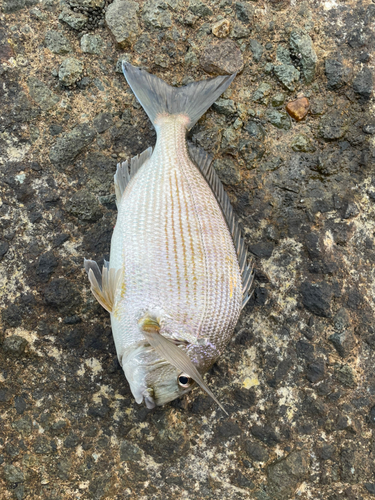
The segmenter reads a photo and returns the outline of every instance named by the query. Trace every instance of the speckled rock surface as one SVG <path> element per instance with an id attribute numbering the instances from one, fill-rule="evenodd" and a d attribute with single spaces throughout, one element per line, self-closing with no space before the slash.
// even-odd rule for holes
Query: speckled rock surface
<path id="1" fill-rule="evenodd" d="M 368 0 L 326 1 L 322 2 L 181 0 L 150 1 L 58 0 L 5 0 L 0 15 L 0 498 L 33 500 L 104 499 L 368 500 L 375 496 L 375 270 L 375 128 L 373 92 L 375 5 Z M 144 67 L 175 86 L 238 69 L 234 83 L 188 134 L 191 141 L 211 153 L 242 226 L 256 269 L 254 294 L 242 314 L 231 343 L 205 378 L 229 413 L 228 417 L 199 389 L 177 401 L 151 411 L 135 403 L 117 360 L 107 313 L 92 298 L 82 258 L 107 259 L 116 213 L 113 179 L 117 163 L 155 144 L 155 131 L 118 70 L 121 59 Z M 303 97 L 308 100 L 308 113 L 298 123 L 286 113 L 286 105 Z M 77 62 L 68 87 L 60 69 L 68 58 Z M 220 39 L 212 31 L 223 18 L 229 31 Z"/>

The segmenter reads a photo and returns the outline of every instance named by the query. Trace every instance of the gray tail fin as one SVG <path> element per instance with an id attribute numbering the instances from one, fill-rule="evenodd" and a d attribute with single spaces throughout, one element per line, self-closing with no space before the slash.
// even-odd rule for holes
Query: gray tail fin
<path id="1" fill-rule="evenodd" d="M 216 78 L 191 83 L 182 87 L 171 87 L 162 80 L 151 74 L 124 61 L 123 66 L 123 70 L 126 80 L 154 125 L 157 116 L 161 114 L 183 114 L 188 116 L 190 120 L 187 128 L 190 130 L 198 120 L 205 112 L 228 87 L 237 74 L 216 77 Z"/>

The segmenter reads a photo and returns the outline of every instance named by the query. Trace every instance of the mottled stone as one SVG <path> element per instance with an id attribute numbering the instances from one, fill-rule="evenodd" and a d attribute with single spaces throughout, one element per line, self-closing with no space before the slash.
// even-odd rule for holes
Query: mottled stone
<path id="1" fill-rule="evenodd" d="M 32 422 L 29 416 L 26 416 L 12 422 L 12 428 L 23 436 L 27 436 L 31 433 L 32 429 Z"/>
<path id="2" fill-rule="evenodd" d="M 59 102 L 60 98 L 50 90 L 48 86 L 43 83 L 43 82 L 36 78 L 29 78 L 27 82 L 28 87 L 30 95 L 34 101 L 38 104 L 43 111 L 47 111 L 52 108 Z"/>
<path id="3" fill-rule="evenodd" d="M 237 149 L 238 141 L 238 136 L 237 131 L 233 128 L 235 127 L 228 127 L 223 133 L 221 144 L 221 148 L 227 152 L 229 151 L 233 152 Z"/>
<path id="4" fill-rule="evenodd" d="M 229 34 L 231 26 L 230 21 L 227 19 L 223 19 L 219 21 L 218 21 L 212 25 L 212 32 L 216 37 L 221 38 L 225 38 Z"/>
<path id="5" fill-rule="evenodd" d="M 171 27 L 172 23 L 171 19 L 171 15 L 168 9 L 167 4 L 162 0 L 147 0 L 144 5 L 142 11 L 142 16 L 147 26 L 151 26 L 162 29 Z"/>
<path id="6" fill-rule="evenodd" d="M 375 123 L 368 123 L 363 126 L 363 132 L 366 134 L 370 135 L 374 135 L 375 133 Z"/>
<path id="7" fill-rule="evenodd" d="M 308 364 L 305 371 L 306 377 L 311 383 L 316 383 L 324 379 L 325 377 L 325 368 L 326 368 L 325 364 L 323 360 L 318 360 Z"/>
<path id="8" fill-rule="evenodd" d="M 59 71 L 59 80 L 63 86 L 70 86 L 77 82 L 82 76 L 83 71 L 84 67 L 82 61 L 72 57 L 73 58 L 68 58 L 64 60 L 60 66 Z"/>
<path id="9" fill-rule="evenodd" d="M 369 419 L 371 424 L 374 425 L 375 425 L 375 406 L 373 406 L 370 410 L 369 415 Z"/>
<path id="10" fill-rule="evenodd" d="M 80 298 L 77 293 L 71 282 L 64 278 L 56 278 L 51 281 L 49 285 L 45 288 L 44 293 L 44 297 L 47 305 L 51 306 L 60 310 L 64 310 L 72 308 L 74 306 L 78 306 L 80 302 Z"/>
<path id="11" fill-rule="evenodd" d="M 268 241 L 263 241 L 255 243 L 249 245 L 249 250 L 255 255 L 260 258 L 267 259 L 271 257 L 274 249 L 274 245 L 272 242 Z"/>
<path id="12" fill-rule="evenodd" d="M 100 134 L 106 131 L 107 129 L 111 127 L 113 123 L 113 119 L 111 114 L 106 112 L 100 112 L 94 119 L 93 123 L 96 130 Z"/>
<path id="13" fill-rule="evenodd" d="M 323 116 L 320 122 L 319 126 L 319 130 L 320 134 L 324 140 L 329 141 L 336 140 L 342 138 L 345 134 L 348 128 L 346 116 L 341 112 L 337 111 L 333 111 Z"/>
<path id="14" fill-rule="evenodd" d="M 6 354 L 11 355 L 17 357 L 21 356 L 25 351 L 26 347 L 28 343 L 26 339 L 20 336 L 16 335 L 10 335 L 12 336 L 6 337 L 2 345 L 2 349 Z"/>
<path id="15" fill-rule="evenodd" d="M 215 160 L 214 165 L 215 170 L 217 173 L 220 179 L 224 184 L 231 185 L 235 185 L 239 183 L 241 179 L 241 176 L 238 168 L 233 160 L 229 158 L 223 158 Z"/>
<path id="16" fill-rule="evenodd" d="M 315 355 L 315 350 L 314 345 L 307 341 L 303 339 L 299 340 L 298 340 L 296 344 L 296 348 L 297 356 L 306 360 L 311 361 L 314 359 Z"/>
<path id="17" fill-rule="evenodd" d="M 86 35 L 83 35 L 80 42 L 81 48 L 84 53 L 95 54 L 101 54 L 104 47 L 104 42 L 102 38 L 100 36 L 96 35 L 84 34 Z"/>
<path id="18" fill-rule="evenodd" d="M 21 325 L 22 321 L 22 310 L 19 305 L 14 304 L 10 304 L 8 307 L 4 308 L 3 309 L 1 314 L 3 322 L 7 325 L 11 327 L 17 327 Z"/>
<path id="19" fill-rule="evenodd" d="M 341 332 L 342 332 L 350 326 L 350 318 L 348 313 L 346 309 L 344 308 L 340 308 L 338 312 L 335 315 L 333 319 L 334 326 L 336 331 Z"/>
<path id="20" fill-rule="evenodd" d="M 3 471 L 4 479 L 9 483 L 17 483 L 24 482 L 25 478 L 24 474 L 20 468 L 16 466 L 7 464 L 3 466 Z"/>
<path id="21" fill-rule="evenodd" d="M 205 71 L 209 73 L 223 75 L 242 71 L 243 66 L 243 58 L 241 52 L 235 43 L 230 40 L 225 40 L 206 46 L 200 59 L 200 64 Z"/>
<path id="22" fill-rule="evenodd" d="M 85 9 L 100 9 L 104 7 L 105 1 L 106 0 L 70 0 L 69 3 L 71 6 L 80 8 Z"/>
<path id="23" fill-rule="evenodd" d="M 335 369 L 335 374 L 338 381 L 343 385 L 351 388 L 355 387 L 356 383 L 356 377 L 354 372 L 351 366 L 349 365 L 343 365 L 341 366 L 337 366 Z"/>
<path id="24" fill-rule="evenodd" d="M 294 52 L 301 57 L 302 69 L 302 73 L 306 83 L 310 83 L 314 80 L 316 68 L 317 61 L 317 57 L 314 49 L 312 41 L 309 35 L 301 31 L 293 31 L 290 36 L 290 45 Z"/>
<path id="25" fill-rule="evenodd" d="M 36 273 L 41 282 L 47 282 L 58 264 L 58 261 L 54 255 L 53 251 L 48 251 L 40 256 L 37 262 L 36 269 Z"/>
<path id="26" fill-rule="evenodd" d="M 45 43 L 47 48 L 52 52 L 56 54 L 60 54 L 60 55 L 68 53 L 72 51 L 72 48 L 70 43 L 61 32 L 51 30 L 46 33 L 45 38 Z"/>
<path id="27" fill-rule="evenodd" d="M 23 500 L 25 493 L 25 486 L 22 484 L 18 484 L 14 490 L 14 495 L 16 499 L 17 500 Z"/>
<path id="28" fill-rule="evenodd" d="M 236 22 L 233 25 L 231 32 L 230 37 L 234 39 L 239 39 L 248 38 L 250 34 L 251 30 L 242 24 L 243 23 Z"/>
<path id="29" fill-rule="evenodd" d="M 283 10 L 287 8 L 290 5 L 291 1 L 292 0 L 268 0 L 269 3 L 273 9 L 278 10 Z M 261 500 L 260 498 L 259 500 Z"/>
<path id="30" fill-rule="evenodd" d="M 282 105 L 285 101 L 285 95 L 282 93 L 276 93 L 271 99 L 271 103 L 273 107 L 278 107 Z"/>
<path id="31" fill-rule="evenodd" d="M 9 250 L 9 246 L 8 242 L 1 240 L 0 241 L 0 262 Z"/>
<path id="32" fill-rule="evenodd" d="M 329 286 L 325 282 L 319 283 L 315 283 L 305 282 L 301 284 L 302 301 L 304 306 L 310 311 L 318 316 L 326 317 L 330 317 L 330 303 L 332 295 L 332 292 Z"/>
<path id="33" fill-rule="evenodd" d="M 291 148 L 292 146 L 293 151 L 300 152 L 311 152 L 315 151 L 315 149 L 310 140 L 306 135 L 302 134 L 295 135 L 291 143 Z"/>
<path id="34" fill-rule="evenodd" d="M 52 163 L 58 167 L 63 168 L 71 163 L 78 154 L 89 144 L 94 140 L 96 134 L 94 130 L 86 123 L 76 126 L 74 129 L 58 138 L 56 142 L 51 148 L 49 157 Z"/>
<path id="35" fill-rule="evenodd" d="M 211 16 L 213 13 L 210 7 L 205 3 L 200 0 L 189 0 L 189 2 L 188 7 L 191 12 L 198 17 L 202 17 Z"/>
<path id="36" fill-rule="evenodd" d="M 350 330 L 344 330 L 346 331 L 336 332 L 327 339 L 334 345 L 334 346 L 339 355 L 344 358 L 348 357 L 352 352 L 352 351 L 355 346 L 355 338 Z"/>
<path id="37" fill-rule="evenodd" d="M 189 26 L 194 26 L 195 22 L 197 21 L 198 17 L 196 16 L 191 12 L 187 12 L 182 21 L 184 25 Z"/>
<path id="38" fill-rule="evenodd" d="M 80 30 L 84 28 L 86 25 L 88 21 L 88 17 L 87 16 L 83 14 L 78 12 L 74 12 L 68 8 L 64 7 L 60 15 L 59 14 L 59 19 L 67 24 L 72 28 L 76 30 Z"/>
<path id="39" fill-rule="evenodd" d="M 344 65 L 341 61 L 334 59 L 327 58 L 325 61 L 325 72 L 327 79 L 327 85 L 329 89 L 335 90 L 339 89 L 347 83 L 347 78 L 349 74 L 349 71 Z"/>
<path id="40" fill-rule="evenodd" d="M 2 11 L 7 14 L 13 13 L 25 8 L 26 4 L 25 0 L 4 0 L 3 4 L 2 5 Z"/>
<path id="41" fill-rule="evenodd" d="M 308 453 L 303 450 L 301 451 L 295 451 L 291 453 L 285 458 L 267 467 L 267 471 L 269 490 L 273 498 L 280 500 L 288 499 L 294 492 L 299 483 L 303 481 L 307 474 L 309 469 L 309 462 Z"/>
<path id="42" fill-rule="evenodd" d="M 233 484 L 234 484 L 240 488 L 252 490 L 256 487 L 255 483 L 239 471 L 237 471 L 237 473 L 233 476 L 231 480 Z"/>
<path id="43" fill-rule="evenodd" d="M 121 461 L 128 461 L 137 462 L 141 459 L 142 453 L 139 447 L 135 444 L 129 441 L 125 440 L 123 440 L 120 445 L 120 457 Z"/>
<path id="44" fill-rule="evenodd" d="M 270 95 L 272 88 L 268 83 L 262 82 L 253 94 L 252 99 L 255 102 L 260 102 L 267 105 L 268 103 L 268 96 Z"/>
<path id="45" fill-rule="evenodd" d="M 362 98 L 367 100 L 371 98 L 373 87 L 373 73 L 371 69 L 365 66 L 361 71 L 358 72 L 353 81 L 353 88 L 356 93 Z"/>
<path id="46" fill-rule="evenodd" d="M 41 9 L 35 8 L 34 9 L 30 9 L 30 16 L 40 20 L 42 21 L 46 21 L 48 18 L 48 16 L 43 12 L 39 10 Z"/>
<path id="47" fill-rule="evenodd" d="M 38 436 L 33 446 L 33 449 L 36 454 L 44 455 L 48 454 L 52 452 L 52 447 L 50 441 L 44 436 Z"/>
<path id="48" fill-rule="evenodd" d="M 268 461 L 269 457 L 269 456 L 268 452 L 266 448 L 260 444 L 255 442 L 246 441 L 245 444 L 245 451 L 249 458 L 255 461 L 260 462 L 264 462 Z"/>
<path id="49" fill-rule="evenodd" d="M 228 116 L 235 113 L 236 111 L 236 107 L 234 101 L 230 99 L 219 98 L 213 105 L 213 109 L 218 112 L 218 113 L 223 114 Z"/>
<path id="50" fill-rule="evenodd" d="M 247 2 L 236 2 L 235 7 L 237 18 L 241 21 L 245 23 L 249 23 L 252 22 L 255 11 L 254 7 L 250 4 Z"/>
<path id="51" fill-rule="evenodd" d="M 240 140 L 239 145 L 239 149 L 242 155 L 246 162 L 246 166 L 248 169 L 252 168 L 254 161 L 262 158 L 265 152 L 263 144 L 265 137 L 265 132 L 263 127 L 261 124 L 251 121 L 250 121 L 245 125 L 244 129 L 248 132 L 248 136 Z"/>
<path id="52" fill-rule="evenodd" d="M 318 449 L 317 452 L 318 456 L 323 460 L 328 460 L 332 458 L 336 451 L 336 447 L 335 446 L 331 444 L 327 444 Z"/>
<path id="53" fill-rule="evenodd" d="M 86 221 L 96 221 L 101 217 L 102 213 L 100 205 L 98 199 L 89 191 L 85 190 L 81 190 L 76 192 L 70 199 L 67 203 L 66 208 L 68 212 L 77 217 L 81 220 Z"/>
<path id="54" fill-rule="evenodd" d="M 21 396 L 16 396 L 14 401 L 14 405 L 18 414 L 23 414 L 27 407 L 25 399 Z"/>
<path id="55" fill-rule="evenodd" d="M 375 483 L 365 483 L 364 485 L 366 489 L 370 494 L 375 496 Z"/>
<path id="56" fill-rule="evenodd" d="M 184 61 L 186 65 L 188 65 L 197 66 L 199 63 L 196 53 L 191 49 L 189 49 L 186 54 L 184 58 Z"/>
<path id="57" fill-rule="evenodd" d="M 355 28 L 349 33 L 348 38 L 348 43 L 351 48 L 356 49 L 360 48 L 364 46 L 367 40 L 367 35 L 362 31 L 364 30 L 357 28 Z"/>
<path id="58" fill-rule="evenodd" d="M 164 68 L 168 68 L 170 64 L 170 61 L 168 56 L 164 54 L 159 54 L 155 56 L 154 60 L 157 65 Z"/>
<path id="59" fill-rule="evenodd" d="M 264 49 L 262 45 L 256 40 L 255 39 L 251 39 L 249 45 L 251 51 L 253 55 L 253 59 L 255 62 L 259 62 L 261 58 L 264 51 Z"/>
<path id="60" fill-rule="evenodd" d="M 250 429 L 252 435 L 259 440 L 263 442 L 268 446 L 274 446 L 280 442 L 280 437 L 279 432 L 275 428 L 268 424 L 264 425 L 260 425 L 254 424 Z"/>
<path id="61" fill-rule="evenodd" d="M 288 48 L 281 44 L 277 46 L 276 53 L 276 58 L 277 62 L 287 65 L 292 65 L 292 61 L 290 52 Z"/>
<path id="62" fill-rule="evenodd" d="M 106 12 L 105 19 L 108 27 L 115 39 L 117 43 L 120 47 L 126 47 L 135 41 L 139 31 L 138 18 L 137 13 L 139 9 L 138 3 L 131 0 L 114 0 L 114 2 L 109 5 Z"/>
<path id="63" fill-rule="evenodd" d="M 276 76 L 279 80 L 284 86 L 286 88 L 291 91 L 295 91 L 296 84 L 299 80 L 300 76 L 300 72 L 291 64 L 283 64 L 279 65 L 274 65 L 274 72 Z"/>
<path id="64" fill-rule="evenodd" d="M 144 33 L 138 37 L 136 42 L 134 45 L 134 51 L 139 54 L 144 54 L 149 51 L 150 44 L 151 42 L 150 37 L 148 33 Z M 156 54 L 159 55 L 165 55 L 163 54 Z"/>
<path id="65" fill-rule="evenodd" d="M 271 110 L 267 110 L 266 115 L 267 119 L 271 124 L 277 128 L 281 129 L 288 130 L 291 128 L 291 121 L 288 114 L 287 113 L 283 111 L 279 111 L 274 109 L 269 109 Z"/>
<path id="66" fill-rule="evenodd" d="M 78 436 L 74 433 L 70 433 L 64 441 L 64 447 L 69 449 L 70 448 L 74 448 L 78 446 L 80 440 Z"/>
<path id="67" fill-rule="evenodd" d="M 294 101 L 289 102 L 286 107 L 286 111 L 287 111 L 289 115 L 297 121 L 300 121 L 305 117 L 308 112 L 309 108 L 309 101 L 306 97 L 302 97 Z"/>

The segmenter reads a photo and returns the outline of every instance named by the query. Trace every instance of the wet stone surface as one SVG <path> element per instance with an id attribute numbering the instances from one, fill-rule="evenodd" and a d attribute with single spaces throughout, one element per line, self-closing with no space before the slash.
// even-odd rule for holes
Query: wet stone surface
<path id="1" fill-rule="evenodd" d="M 46 0 L 4 0 L 0 13 L 0 312 L 0 500 L 130 499 L 249 500 L 369 500 L 375 498 L 375 329 L 374 325 L 375 211 L 375 123 L 373 115 L 373 80 L 375 6 L 370 0 L 330 2 L 171 0 L 162 1 Z M 108 259 L 116 212 L 113 179 L 117 164 L 155 144 L 156 134 L 121 74 L 122 60 L 144 67 L 174 86 L 237 71 L 235 81 L 189 132 L 188 138 L 213 156 L 214 166 L 240 220 L 255 267 L 254 293 L 241 315 L 233 339 L 205 379 L 230 415 L 226 416 L 200 389 L 153 411 L 135 403 L 116 356 L 108 314 L 94 301 L 83 268 L 83 258 Z"/>

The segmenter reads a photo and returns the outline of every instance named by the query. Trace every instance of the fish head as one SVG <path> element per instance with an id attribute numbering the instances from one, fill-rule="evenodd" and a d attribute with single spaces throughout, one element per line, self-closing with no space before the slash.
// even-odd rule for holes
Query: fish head
<path id="1" fill-rule="evenodd" d="M 137 403 L 145 403 L 148 408 L 152 408 L 163 405 L 187 393 L 194 387 L 195 383 L 193 379 L 161 357 L 150 345 L 140 345 L 126 352 L 122 358 L 122 364 L 125 375 L 128 381 L 133 395 Z"/>

